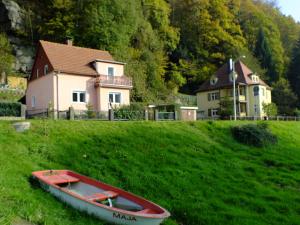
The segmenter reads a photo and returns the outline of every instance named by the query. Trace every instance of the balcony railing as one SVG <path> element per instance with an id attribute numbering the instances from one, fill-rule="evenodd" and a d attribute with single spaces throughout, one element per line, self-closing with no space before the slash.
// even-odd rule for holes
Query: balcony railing
<path id="1" fill-rule="evenodd" d="M 124 76 L 113 76 L 101 75 L 97 77 L 95 83 L 95 87 L 115 86 L 122 87 L 127 87 L 131 88 L 132 86 L 132 78 Z"/>

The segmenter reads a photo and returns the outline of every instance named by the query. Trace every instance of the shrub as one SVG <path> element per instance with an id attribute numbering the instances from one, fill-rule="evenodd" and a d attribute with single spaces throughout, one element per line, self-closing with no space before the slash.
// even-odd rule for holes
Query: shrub
<path id="1" fill-rule="evenodd" d="M 15 103 L 5 102 L 0 102 L 0 117 L 2 116 L 6 116 L 19 117 L 21 114 L 21 104 L 16 102 Z"/>
<path id="2" fill-rule="evenodd" d="M 263 147 L 270 144 L 276 144 L 277 142 L 277 137 L 269 131 L 268 126 L 265 122 L 260 124 L 250 124 L 232 127 L 232 133 L 234 138 L 238 141 L 245 144 L 257 147 Z"/>
<path id="3" fill-rule="evenodd" d="M 119 107 L 114 109 L 114 118 L 117 120 L 144 120 L 145 116 L 144 111 L 144 105 L 141 103 L 130 103 L 132 104 L 127 106 L 127 105 Z"/>

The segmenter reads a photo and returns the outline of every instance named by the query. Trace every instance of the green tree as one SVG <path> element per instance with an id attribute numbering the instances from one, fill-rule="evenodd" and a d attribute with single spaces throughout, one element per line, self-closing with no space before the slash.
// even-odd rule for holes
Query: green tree
<path id="1" fill-rule="evenodd" d="M 263 110 L 268 117 L 277 116 L 278 110 L 278 109 L 275 103 L 268 103 L 270 104 L 263 103 Z"/>
<path id="2" fill-rule="evenodd" d="M 297 44 L 293 52 L 293 57 L 290 66 L 288 74 L 288 78 L 290 82 L 291 86 L 293 90 L 297 95 L 298 99 L 298 106 L 300 106 L 300 100 L 299 102 L 300 96 L 300 37 Z"/>
<path id="3" fill-rule="evenodd" d="M 220 113 L 221 119 L 229 119 L 234 113 L 233 106 L 233 102 L 229 97 L 225 97 L 221 99 L 219 104 L 220 106 Z"/>
<path id="4" fill-rule="evenodd" d="M 69 38 L 73 38 L 76 26 L 77 15 L 75 11 L 76 9 L 76 0 L 46 0 L 44 6 L 47 9 L 44 12 L 41 24 L 38 25 L 38 30 L 41 37 L 45 39 L 59 42 L 63 42 Z"/>
<path id="5" fill-rule="evenodd" d="M 296 108 L 297 97 L 291 90 L 289 82 L 285 79 L 280 79 L 278 82 L 274 83 L 273 87 L 272 96 L 273 102 L 277 105 L 278 109 L 278 113 L 281 115 L 293 115 Z"/>
<path id="6" fill-rule="evenodd" d="M 5 80 L 5 78 L 12 70 L 13 63 L 14 61 L 14 57 L 12 54 L 12 48 L 8 39 L 6 35 L 2 33 L 0 33 L 0 77 L 4 77 Z"/>

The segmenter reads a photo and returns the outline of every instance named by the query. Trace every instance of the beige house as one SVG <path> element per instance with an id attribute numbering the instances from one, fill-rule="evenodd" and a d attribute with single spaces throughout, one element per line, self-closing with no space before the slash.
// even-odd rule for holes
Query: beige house
<path id="1" fill-rule="evenodd" d="M 73 46 L 71 41 L 66 44 L 61 44 L 43 41 L 40 41 L 31 75 L 28 81 L 28 85 L 26 93 L 26 101 L 28 114 L 34 114 L 47 109 L 51 104 L 55 111 L 61 111 L 68 110 L 71 106 L 76 110 L 87 110 L 87 104 L 91 105 L 95 111 L 108 111 L 110 107 L 130 104 L 130 91 L 132 88 L 132 79 L 124 75 L 124 67 L 125 63 L 115 61 L 109 52 L 92 49 L 77 47 Z"/>
<path id="2" fill-rule="evenodd" d="M 237 115 L 243 117 L 247 116 L 254 117 L 261 117 L 265 116 L 263 109 L 263 103 L 267 104 L 271 103 L 271 88 L 262 80 L 260 78 L 258 74 L 254 73 L 245 65 L 240 61 L 235 62 L 235 70 L 237 75 L 236 82 L 236 97 Z M 233 77 L 229 67 L 229 63 L 223 66 L 207 81 L 201 85 L 197 92 L 197 103 L 199 110 L 198 112 L 200 117 L 218 117 L 220 110 L 220 99 L 228 98 L 233 101 Z"/>

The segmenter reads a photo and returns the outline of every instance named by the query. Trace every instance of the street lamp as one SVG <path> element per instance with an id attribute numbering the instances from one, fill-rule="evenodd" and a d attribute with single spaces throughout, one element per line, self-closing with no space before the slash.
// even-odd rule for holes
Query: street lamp
<path id="1" fill-rule="evenodd" d="M 236 103 L 236 81 L 237 75 L 235 69 L 235 62 L 241 58 L 245 58 L 245 56 L 241 56 L 239 57 L 235 60 L 234 61 L 231 57 L 230 60 L 230 70 L 232 74 L 233 88 L 233 106 L 234 114 L 234 118 L 235 122 L 237 120 Z"/>

